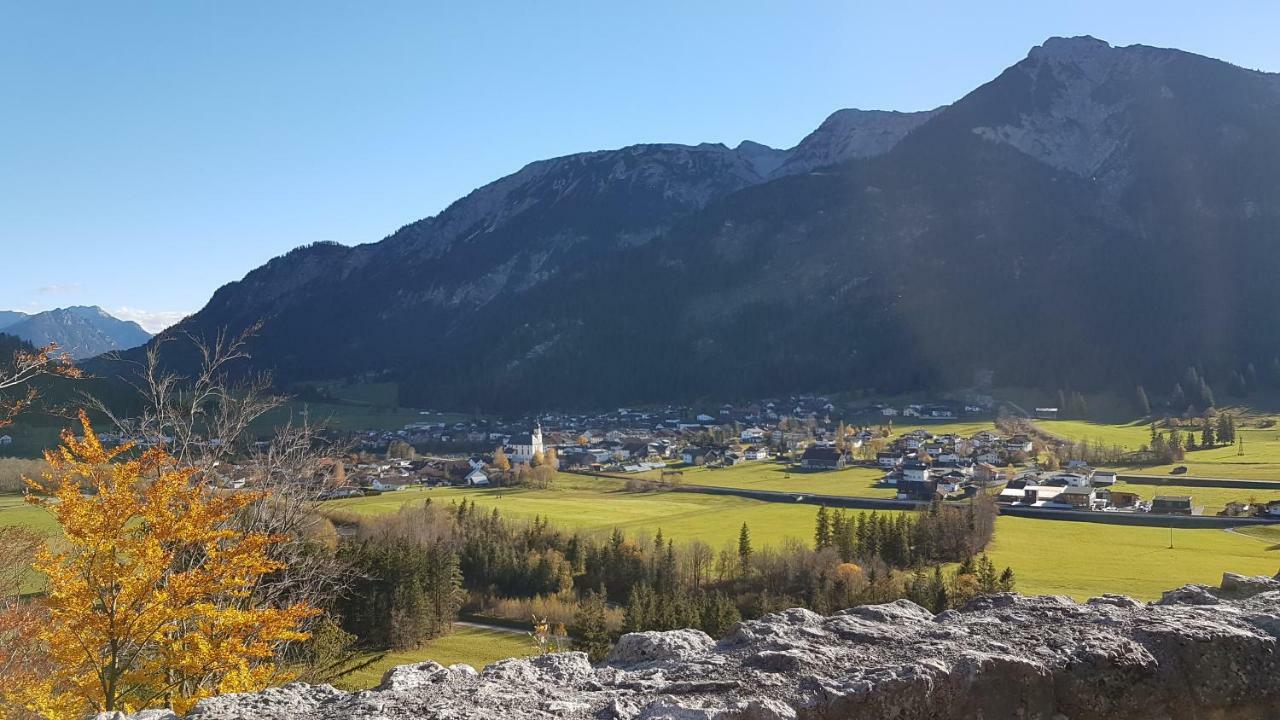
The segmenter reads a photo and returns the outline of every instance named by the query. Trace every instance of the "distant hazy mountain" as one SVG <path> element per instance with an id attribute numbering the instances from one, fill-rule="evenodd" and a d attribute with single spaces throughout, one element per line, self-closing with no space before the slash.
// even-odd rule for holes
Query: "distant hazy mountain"
<path id="1" fill-rule="evenodd" d="M 719 396 L 757 397 L 791 390 L 857 388 L 896 390 L 966 384 L 980 368 L 995 371 L 998 383 L 1082 389 L 1107 385 L 1129 393 L 1138 381 L 1169 389 L 1188 364 L 1217 379 L 1280 356 L 1280 324 L 1267 321 L 1266 309 L 1280 304 L 1280 77 L 1175 50 L 1139 46 L 1117 47 L 1089 37 L 1051 39 L 991 81 L 945 108 L 923 113 L 839 110 L 794 148 L 642 145 L 540 161 L 471 193 L 438 215 L 406 226 L 380 242 L 354 247 L 318 245 L 295 250 L 219 290 L 204 309 L 171 331 L 209 334 L 265 321 L 253 348 L 253 363 L 286 381 L 379 373 L 401 382 L 406 403 L 512 409 Z"/>
<path id="2" fill-rule="evenodd" d="M 36 346 L 43 346 L 53 342 L 76 359 L 88 358 L 115 350 L 126 350 L 144 345 L 152 336 L 136 323 L 115 318 L 98 307 L 75 306 L 28 315 L 12 313 L 21 317 L 7 326 L 4 318 L 10 313 L 0 314 L 0 330 L 29 342 Z"/>
<path id="3" fill-rule="evenodd" d="M 30 316 L 25 313 L 14 311 L 8 311 L 0 310 L 0 331 Z"/>

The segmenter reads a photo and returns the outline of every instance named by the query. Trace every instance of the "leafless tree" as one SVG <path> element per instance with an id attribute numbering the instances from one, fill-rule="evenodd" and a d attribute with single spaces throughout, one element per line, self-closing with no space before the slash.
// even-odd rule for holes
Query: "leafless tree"
<path id="1" fill-rule="evenodd" d="M 184 340 L 163 338 L 149 346 L 142 360 L 133 361 L 132 376 L 126 378 L 139 395 L 141 409 L 132 417 L 123 417 L 105 401 L 86 395 L 86 401 L 93 409 L 109 418 L 122 437 L 144 444 L 162 444 L 180 465 L 197 469 L 197 477 L 231 491 L 243 479 L 246 491 L 258 491 L 263 498 L 247 507 L 236 520 L 238 530 L 266 533 L 280 539 L 270 547 L 271 556 L 285 565 L 283 570 L 263 577 L 244 601 L 249 604 L 284 606 L 301 601 L 324 608 L 343 591 L 351 579 L 347 566 L 334 556 L 338 538 L 331 522 L 318 511 L 320 497 L 340 471 L 344 449 L 326 443 L 305 416 L 270 429 L 269 439 L 257 442 L 256 431 L 264 428 L 265 417 L 288 401 L 273 391 L 270 376 L 236 374 L 235 364 L 250 359 L 248 343 L 257 327 L 235 337 L 222 332 L 211 341 L 187 335 L 197 361 L 189 374 L 174 372 L 161 359 L 166 344 Z"/>
<path id="2" fill-rule="evenodd" d="M 57 344 L 52 344 L 35 350 L 18 349 L 6 364 L 0 364 L 0 428 L 9 425 L 18 414 L 29 407 L 37 395 L 36 380 L 43 377 L 80 378 L 81 373 L 68 354 L 59 352 Z"/>
<path id="3" fill-rule="evenodd" d="M 141 402 L 141 411 L 135 417 L 121 417 L 109 404 L 86 394 L 87 405 L 110 419 L 122 436 L 132 439 L 142 445 L 163 445 L 180 465 L 210 473 L 222 462 L 243 454 L 251 426 L 268 413 L 284 404 L 285 398 L 273 393 L 271 378 L 267 374 L 235 375 L 233 365 L 250 358 L 246 345 L 259 328 L 255 326 L 235 337 L 221 331 L 212 341 L 191 335 L 184 336 L 198 358 L 193 373 L 182 374 L 169 369 L 161 359 L 166 346 L 182 340 L 165 335 L 148 346 L 141 360 L 116 360 L 133 366 L 120 374 L 123 380 L 134 388 Z"/>

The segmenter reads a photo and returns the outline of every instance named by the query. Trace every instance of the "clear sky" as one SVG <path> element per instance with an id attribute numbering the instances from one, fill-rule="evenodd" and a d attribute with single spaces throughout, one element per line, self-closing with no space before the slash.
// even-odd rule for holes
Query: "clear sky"
<path id="1" fill-rule="evenodd" d="M 322 239 L 353 244 L 378 240 L 408 222 L 434 214 L 468 191 L 541 158 L 644 141 L 737 143 L 745 138 L 788 148 L 837 108 L 916 110 L 948 103 L 996 75 L 1050 35 L 1091 34 L 1113 43 L 1179 47 L 1258 69 L 1280 70 L 1280 2 L 1157 2 L 781 2 L 774 0 L 646 2 L 234 2 L 76 2 L 0 0 L 0 269 L 0 307 L 30 311 L 71 304 L 96 304 L 156 327 L 167 317 L 200 308 L 216 288 L 294 246 Z"/>

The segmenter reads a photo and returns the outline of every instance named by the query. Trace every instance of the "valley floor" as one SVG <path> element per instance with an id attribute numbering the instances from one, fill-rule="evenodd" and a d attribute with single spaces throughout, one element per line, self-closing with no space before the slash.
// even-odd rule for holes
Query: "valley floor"
<path id="1" fill-rule="evenodd" d="M 1173 548 L 1169 548 L 1170 530 L 1162 528 L 1111 525 L 1002 516 L 997 521 L 995 542 L 989 553 L 997 566 L 1013 568 L 1021 592 L 1032 594 L 1065 594 L 1079 600 L 1109 592 L 1127 594 L 1145 600 L 1158 598 L 1161 592 L 1188 582 L 1217 583 L 1224 571 L 1272 575 L 1280 568 L 1280 529 L 1252 528 L 1238 533 L 1217 529 L 1181 529 L 1172 531 Z M 626 492 L 617 481 L 561 475 L 556 488 L 547 490 L 499 489 L 479 490 L 457 489 L 411 490 L 380 496 L 333 502 L 329 506 L 362 513 L 395 512 L 402 504 L 432 498 L 434 502 L 474 501 L 483 508 L 498 508 L 505 514 L 520 517 L 544 516 L 554 525 L 605 534 L 617 526 L 633 534 L 649 534 L 661 529 L 666 537 L 682 542 L 701 540 L 717 549 L 735 543 L 741 523 L 748 523 L 756 547 L 777 544 L 788 538 L 811 543 L 816 507 L 685 492 Z"/>

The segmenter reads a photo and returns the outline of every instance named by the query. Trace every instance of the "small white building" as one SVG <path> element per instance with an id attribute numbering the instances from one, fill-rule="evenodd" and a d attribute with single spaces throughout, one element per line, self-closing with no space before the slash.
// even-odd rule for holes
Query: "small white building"
<path id="1" fill-rule="evenodd" d="M 491 483 L 486 473 L 479 469 L 474 469 L 464 477 L 467 485 L 473 487 L 480 487 L 487 486 Z"/>

